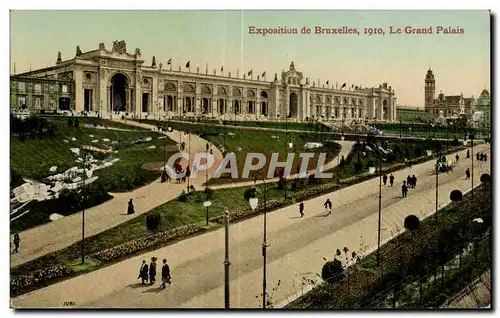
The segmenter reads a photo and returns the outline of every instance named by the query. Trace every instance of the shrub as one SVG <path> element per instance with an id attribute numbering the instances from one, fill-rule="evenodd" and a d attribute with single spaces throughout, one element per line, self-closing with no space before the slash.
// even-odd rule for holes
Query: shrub
<path id="1" fill-rule="evenodd" d="M 17 187 L 24 183 L 24 181 L 22 177 L 18 172 L 11 168 L 10 175 L 10 186 L 13 188 Z"/>
<path id="2" fill-rule="evenodd" d="M 253 187 L 251 188 L 249 188 L 244 191 L 244 199 L 247 201 L 249 201 L 250 198 L 255 198 L 257 194 L 257 189 Z"/>
<path id="3" fill-rule="evenodd" d="M 414 215 L 408 215 L 404 220 L 404 228 L 410 231 L 414 231 L 420 228 L 420 221 L 418 217 Z"/>
<path id="4" fill-rule="evenodd" d="M 461 191 L 459 190 L 453 190 L 450 194 L 450 200 L 455 201 L 453 202 L 460 201 L 461 201 L 463 196 Z"/>
<path id="5" fill-rule="evenodd" d="M 186 202 L 187 200 L 187 193 L 183 190 L 179 196 L 178 199 L 178 201 L 182 202 Z"/>
<path id="6" fill-rule="evenodd" d="M 324 281 L 329 283 L 332 284 L 340 282 L 343 278 L 343 275 L 344 269 L 340 260 L 336 259 L 332 260 L 334 261 L 329 261 L 324 264 L 322 270 L 321 276 Z"/>
<path id="7" fill-rule="evenodd" d="M 146 224 L 147 228 L 151 231 L 156 231 L 158 228 L 161 222 L 161 218 L 160 215 L 156 214 L 151 214 L 146 217 Z"/>

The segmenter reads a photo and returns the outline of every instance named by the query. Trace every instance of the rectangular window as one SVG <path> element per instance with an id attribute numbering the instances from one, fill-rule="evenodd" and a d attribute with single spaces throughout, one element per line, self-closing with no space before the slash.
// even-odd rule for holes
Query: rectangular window
<path id="1" fill-rule="evenodd" d="M 34 105 L 36 109 L 40 109 L 41 107 L 41 102 L 42 98 L 38 96 L 36 98 L 35 96 Z"/>
<path id="2" fill-rule="evenodd" d="M 27 99 L 26 95 L 18 95 L 17 98 L 17 106 L 20 107 L 27 106 Z"/>
<path id="3" fill-rule="evenodd" d="M 26 90 L 25 89 L 25 83 L 23 82 L 18 82 L 18 89 L 22 91 Z"/>
<path id="4" fill-rule="evenodd" d="M 38 83 L 34 85 L 34 89 L 36 93 L 40 93 L 41 91 L 41 84 Z"/>
<path id="5" fill-rule="evenodd" d="M 68 91 L 68 86 L 63 84 L 62 87 L 62 93 L 67 93 Z"/>

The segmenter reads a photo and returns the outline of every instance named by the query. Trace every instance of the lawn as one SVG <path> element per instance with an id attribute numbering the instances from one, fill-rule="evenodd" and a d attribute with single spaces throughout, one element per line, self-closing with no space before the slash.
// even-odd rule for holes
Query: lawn
<path id="1" fill-rule="evenodd" d="M 257 170 L 266 177 L 272 153 L 278 153 L 278 162 L 285 161 L 285 153 L 295 153 L 294 162 L 291 172 L 293 174 L 297 172 L 301 165 L 302 161 L 299 157 L 299 153 L 306 152 L 311 152 L 315 155 L 308 161 L 308 169 L 315 169 L 318 164 L 319 153 L 325 153 L 326 157 L 325 164 L 337 156 L 340 151 L 341 146 L 334 141 L 329 139 L 327 135 L 319 133 L 292 132 L 251 131 L 234 128 L 230 128 L 208 125 L 195 125 L 190 123 L 164 122 L 159 123 L 165 127 L 169 125 L 174 129 L 182 131 L 188 131 L 200 134 L 201 137 L 207 140 L 220 149 L 220 146 L 224 147 L 228 152 L 235 152 L 239 179 L 231 179 L 223 175 L 219 178 L 210 180 L 209 185 L 221 184 L 244 181 L 253 180 L 251 175 L 247 178 L 242 178 L 241 176 L 244 169 L 246 157 L 248 153 L 261 153 L 265 155 L 266 159 L 266 163 L 263 168 Z M 319 142 L 323 144 L 323 147 L 312 150 L 305 150 L 304 145 L 308 142 Z M 148 120 L 148 124 L 156 124 L 156 121 Z M 289 141 L 292 141 L 293 147 L 289 148 Z M 278 172 L 276 172 L 273 178 L 278 176 Z"/>
<path id="2" fill-rule="evenodd" d="M 326 126 L 312 121 L 308 122 L 301 122 L 287 121 L 283 120 L 277 121 L 241 121 L 227 120 L 224 122 L 228 125 L 246 127 L 264 128 L 277 129 L 300 130 L 307 131 L 320 131 L 322 128 L 326 131 L 330 129 Z M 203 125 L 222 124 L 222 120 L 200 119 L 196 120 L 181 120 L 186 123 L 191 123 L 196 122 Z"/>
<path id="3" fill-rule="evenodd" d="M 448 127 L 439 125 L 432 126 L 428 124 L 410 123 L 385 123 L 373 123 L 372 125 L 386 134 L 392 134 L 404 137 L 438 138 L 455 139 L 462 140 L 466 132 L 464 129 L 453 126 Z M 478 139 L 483 139 L 487 138 L 491 132 L 486 129 L 476 129 L 475 127 L 472 131 Z"/>
<path id="4" fill-rule="evenodd" d="M 72 127 L 68 129 L 67 118 L 52 118 L 47 118 L 47 125 L 56 126 L 53 137 L 46 136 L 40 139 L 34 135 L 26 137 L 24 141 L 17 135 L 11 134 L 11 175 L 16 176 L 16 181 L 11 186 L 17 186 L 23 182 L 19 180 L 19 175 L 28 179 L 41 180 L 51 175 L 63 172 L 68 169 L 76 166 L 81 167 L 81 163 L 75 162 L 77 157 L 69 149 L 83 146 L 93 146 L 107 150 L 113 141 L 119 141 L 118 145 L 114 147 L 119 152 L 106 154 L 94 151 L 89 152 L 97 159 L 115 157 L 121 159 L 113 165 L 93 172 L 99 178 L 87 188 L 89 192 L 88 199 L 83 203 L 86 208 L 92 207 L 112 198 L 107 192 L 124 192 L 146 185 L 159 177 L 159 172 L 142 169 L 142 165 L 148 163 L 163 163 L 164 158 L 177 151 L 175 142 L 167 138 L 159 139 L 163 134 L 142 129 L 127 131 L 100 129 L 84 126 L 98 122 L 111 127 L 130 129 L 130 126 L 125 126 L 104 120 L 98 120 L 90 118 L 79 118 L 80 123 L 79 128 Z M 65 191 L 56 199 L 41 201 L 32 201 L 23 209 L 29 209 L 29 212 L 11 222 L 11 231 L 22 231 L 35 226 L 49 222 L 51 213 L 57 213 L 66 216 L 81 210 L 81 195 L 77 195 L 76 191 Z M 138 144 L 132 143 L 136 140 L 147 137 L 153 138 L 150 142 Z M 56 173 L 48 170 L 53 166 L 57 167 Z M 148 148 L 155 145 L 154 149 Z M 164 155 L 164 144 L 166 150 Z"/>
<path id="5" fill-rule="evenodd" d="M 90 118 L 79 118 L 80 124 L 79 128 L 67 129 L 67 118 L 47 118 L 48 124 L 57 126 L 54 137 L 40 139 L 28 137 L 23 143 L 18 136 L 11 136 L 11 168 L 24 177 L 34 179 L 40 179 L 51 175 L 49 168 L 56 165 L 58 173 L 77 165 L 75 156 L 69 148 L 77 148 L 83 145 L 89 145 L 104 149 L 108 149 L 112 141 L 119 141 L 118 152 L 107 155 L 97 152 L 91 152 L 94 156 L 101 158 L 109 156 L 121 158 L 113 166 L 96 171 L 96 175 L 100 177 L 95 183 L 103 186 L 106 191 L 117 192 L 128 191 L 148 183 L 159 177 L 157 172 L 146 171 L 140 168 L 144 163 L 155 162 L 164 162 L 164 143 L 166 147 L 168 157 L 176 143 L 168 138 L 159 139 L 163 134 L 116 123 L 106 120 Z M 91 124 L 95 122 L 100 123 L 109 127 L 124 128 L 134 131 L 122 131 L 91 128 L 85 127 L 85 124 Z M 132 144 L 135 140 L 152 136 L 152 142 L 139 144 Z M 154 145 L 156 149 L 147 149 Z M 92 140 L 100 140 L 94 144 Z M 101 141 L 107 138 L 109 142 Z M 70 141 L 74 137 L 77 141 Z"/>

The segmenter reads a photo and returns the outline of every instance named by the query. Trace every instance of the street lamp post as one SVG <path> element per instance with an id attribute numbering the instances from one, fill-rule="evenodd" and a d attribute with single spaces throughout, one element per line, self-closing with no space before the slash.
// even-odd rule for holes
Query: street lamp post
<path id="1" fill-rule="evenodd" d="M 286 178 L 283 173 L 284 188 L 285 192 L 284 191 L 284 196 L 285 202 L 287 199 L 287 189 Z M 287 127 L 288 109 L 287 112 L 285 119 L 285 137 L 287 140 L 288 134 Z M 287 160 L 288 154 L 288 144 L 286 144 L 285 149 L 286 147 L 285 156 L 285 160 Z"/>
<path id="2" fill-rule="evenodd" d="M 208 200 L 208 197 L 207 199 L 203 204 L 203 205 L 206 209 L 206 225 L 210 224 L 209 223 L 209 216 L 208 209 L 210 205 L 211 207 L 211 201 Z"/>
<path id="3" fill-rule="evenodd" d="M 263 277 L 262 286 L 263 290 L 262 295 L 263 295 L 262 308 L 265 309 L 266 307 L 267 295 L 266 290 L 267 284 L 266 277 L 267 255 L 267 247 L 269 246 L 267 243 L 267 211 L 266 207 L 267 197 L 267 185 L 263 176 L 260 172 L 254 171 L 254 173 L 260 177 L 264 184 L 264 212 L 263 235 L 262 249 L 263 263 Z M 249 198 L 249 203 L 252 210 L 256 209 L 258 205 L 258 198 Z M 256 183 L 257 177 L 254 178 L 254 183 Z"/>
<path id="4" fill-rule="evenodd" d="M 378 210 L 378 233 L 377 254 L 377 265 L 380 266 L 381 260 L 380 250 L 381 238 L 381 216 L 382 202 L 381 198 L 382 180 L 382 155 L 380 152 L 379 157 L 379 183 Z"/>
<path id="5" fill-rule="evenodd" d="M 435 172 L 436 177 L 435 182 L 435 215 L 436 225 L 438 222 L 438 207 L 439 203 L 438 192 L 438 184 L 439 178 L 438 180 L 439 172 L 439 168 L 441 156 L 441 154 L 438 150 L 437 155 L 436 165 Z"/>
<path id="6" fill-rule="evenodd" d="M 229 257 L 229 212 L 227 208 L 226 208 L 224 213 L 225 215 L 225 227 L 224 225 L 225 233 L 225 249 L 224 272 L 224 291 L 225 309 L 229 309 L 230 307 L 230 291 L 229 268 L 230 264 Z"/>

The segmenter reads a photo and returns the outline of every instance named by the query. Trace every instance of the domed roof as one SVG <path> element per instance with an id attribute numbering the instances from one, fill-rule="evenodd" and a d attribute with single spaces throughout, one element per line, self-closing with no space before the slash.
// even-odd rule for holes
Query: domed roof
<path id="1" fill-rule="evenodd" d="M 490 95 L 488 91 L 485 89 L 481 92 L 481 96 L 489 96 Z"/>

